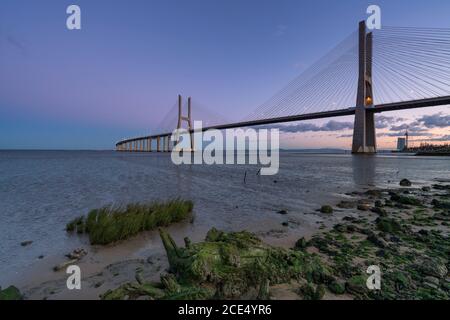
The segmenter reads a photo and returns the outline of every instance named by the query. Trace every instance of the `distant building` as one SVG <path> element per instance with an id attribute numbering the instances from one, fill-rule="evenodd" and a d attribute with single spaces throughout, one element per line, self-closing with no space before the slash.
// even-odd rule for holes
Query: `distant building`
<path id="1" fill-rule="evenodd" d="M 406 138 L 400 137 L 399 136 L 397 143 L 397 150 L 399 151 L 403 151 L 406 147 Z"/>

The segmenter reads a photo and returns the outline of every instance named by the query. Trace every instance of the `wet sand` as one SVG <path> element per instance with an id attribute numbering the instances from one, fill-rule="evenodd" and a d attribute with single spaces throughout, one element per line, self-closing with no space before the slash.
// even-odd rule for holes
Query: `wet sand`
<path id="1" fill-rule="evenodd" d="M 73 237 L 81 238 L 83 244 L 82 248 L 89 253 L 76 263 L 80 268 L 82 273 L 82 290 L 68 290 L 66 284 L 69 275 L 63 270 L 57 272 L 53 271 L 53 267 L 69 260 L 63 256 L 52 256 L 36 261 L 30 273 L 18 275 L 13 284 L 18 287 L 27 299 L 39 300 L 44 299 L 66 300 L 75 299 L 85 299 L 92 300 L 99 299 L 102 294 L 134 279 L 137 267 L 142 269 L 144 278 L 149 281 L 159 281 L 160 274 L 166 272 L 169 267 L 164 248 L 160 239 L 158 230 L 144 232 L 128 240 L 113 245 L 103 246 L 91 246 L 86 236 L 73 235 Z M 332 215 L 319 213 L 318 210 L 307 212 L 303 215 L 296 215 L 289 213 L 282 215 L 274 211 L 273 215 L 279 215 L 284 222 L 288 222 L 288 226 L 276 225 L 271 221 L 263 221 L 251 231 L 265 242 L 276 247 L 292 248 L 297 240 L 302 237 L 310 239 L 313 235 L 331 228 L 349 214 L 348 210 L 335 209 Z M 181 245 L 185 237 L 189 237 L 193 242 L 202 242 L 209 228 L 194 226 L 195 221 L 178 223 L 167 228 L 169 232 L 177 243 Z M 298 295 L 293 294 L 287 285 L 279 285 L 273 294 L 273 299 L 299 299 Z M 338 196 L 334 195 L 332 205 L 336 204 L 339 200 L 355 200 L 357 197 L 346 194 L 342 194 Z M 330 295 L 330 299 L 345 299 L 345 297 Z"/>

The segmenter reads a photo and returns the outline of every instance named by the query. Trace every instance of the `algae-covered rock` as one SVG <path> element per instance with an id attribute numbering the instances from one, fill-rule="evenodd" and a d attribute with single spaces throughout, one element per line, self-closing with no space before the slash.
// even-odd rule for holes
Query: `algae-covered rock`
<path id="1" fill-rule="evenodd" d="M 400 182 L 400 186 L 406 187 L 410 187 L 412 185 L 411 181 L 410 181 L 407 179 L 402 179 Z"/>
<path id="2" fill-rule="evenodd" d="M 103 300 L 126 300 L 130 299 L 133 300 L 137 299 L 142 296 L 147 297 L 151 299 L 158 299 L 163 298 L 165 294 L 163 290 L 159 288 L 157 288 L 150 284 L 127 283 L 114 290 L 109 290 L 99 297 Z"/>
<path id="3" fill-rule="evenodd" d="M 381 231 L 388 233 L 395 233 L 401 231 L 401 226 L 396 220 L 388 218 L 382 217 L 380 219 L 379 217 L 376 221 L 377 228 Z"/>
<path id="4" fill-rule="evenodd" d="M 363 294 L 367 292 L 367 286 L 366 281 L 367 283 L 367 277 L 362 275 L 358 275 L 351 277 L 346 283 L 346 289 L 349 293 L 358 294 Z"/>
<path id="5" fill-rule="evenodd" d="M 345 293 L 345 284 L 337 281 L 334 281 L 328 285 L 328 288 L 332 293 L 340 295 Z"/>
<path id="6" fill-rule="evenodd" d="M 333 208 L 329 205 L 323 205 L 320 210 L 321 213 L 329 214 L 333 213 Z"/>
<path id="7" fill-rule="evenodd" d="M 426 276 L 430 276 L 439 278 L 443 278 L 447 275 L 448 271 L 448 270 L 445 264 L 439 259 L 426 259 L 417 264 L 416 267 L 422 274 Z"/>
<path id="8" fill-rule="evenodd" d="M 0 286 L 0 300 L 22 300 L 23 298 L 22 294 L 20 293 L 19 289 L 14 286 L 9 286 L 9 287 L 3 290 L 2 291 Z"/>
<path id="9" fill-rule="evenodd" d="M 178 247 L 167 232 L 160 230 L 160 235 L 167 253 L 170 266 L 170 271 L 176 275 L 179 282 L 183 284 L 204 287 L 215 287 L 217 298 L 233 298 L 240 297 L 252 290 L 257 290 L 269 282 L 273 284 L 285 283 L 293 279 L 305 278 L 311 281 L 328 281 L 331 272 L 317 257 L 302 251 L 290 250 L 279 248 L 274 248 L 265 244 L 253 234 L 245 231 L 226 233 L 213 228 L 208 233 L 204 242 L 193 244 L 187 248 Z"/>
<path id="10" fill-rule="evenodd" d="M 321 300 L 323 297 L 325 293 L 325 287 L 322 285 L 318 285 L 316 288 L 313 284 L 307 283 L 300 288 L 299 292 L 303 297 L 304 300 Z"/>
<path id="11" fill-rule="evenodd" d="M 307 240 L 303 237 L 301 238 L 300 239 L 296 241 L 294 249 L 299 250 L 303 250 L 307 248 L 308 244 Z"/>
<path id="12" fill-rule="evenodd" d="M 378 206 L 376 206 L 372 208 L 371 211 L 377 214 L 382 217 L 386 217 L 387 215 L 387 214 L 386 210 Z"/>
<path id="13" fill-rule="evenodd" d="M 367 211 L 371 208 L 370 207 L 369 205 L 364 203 L 361 203 L 357 205 L 357 209 L 361 211 Z"/>
<path id="14" fill-rule="evenodd" d="M 413 197 L 400 195 L 396 193 L 392 193 L 390 199 L 399 203 L 400 204 L 406 205 L 421 206 L 422 204 L 422 202 L 420 200 Z"/>
<path id="15" fill-rule="evenodd" d="M 346 201 L 344 200 L 337 204 L 337 207 L 343 209 L 353 209 L 355 206 L 356 205 L 355 202 L 350 201 Z"/>

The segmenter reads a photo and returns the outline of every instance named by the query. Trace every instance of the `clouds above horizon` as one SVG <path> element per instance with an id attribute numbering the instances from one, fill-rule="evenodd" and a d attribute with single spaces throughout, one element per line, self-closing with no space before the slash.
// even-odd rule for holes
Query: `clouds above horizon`
<path id="1" fill-rule="evenodd" d="M 379 115 L 375 117 L 375 124 L 377 129 L 386 130 L 378 133 L 377 136 L 382 137 L 399 137 L 404 136 L 407 130 L 410 137 L 427 137 L 426 141 L 446 141 L 450 140 L 450 135 L 436 135 L 429 130 L 439 128 L 437 129 L 449 128 L 450 133 L 450 116 L 441 112 L 434 114 L 421 116 L 413 121 L 408 122 L 407 119 L 391 116 Z M 296 133 L 319 132 L 333 132 L 337 134 L 342 131 L 353 130 L 353 122 L 331 120 L 321 125 L 310 123 L 299 123 L 292 125 L 273 125 L 258 127 L 269 129 L 278 128 L 281 133 L 291 134 Z M 352 133 L 345 133 L 337 135 L 337 138 L 352 138 Z"/>
<path id="2" fill-rule="evenodd" d="M 412 124 L 420 124 L 430 129 L 435 128 L 442 128 L 449 127 L 450 125 L 450 115 L 445 115 L 441 112 L 436 114 L 430 115 L 426 115 L 421 117 L 415 122 Z"/>

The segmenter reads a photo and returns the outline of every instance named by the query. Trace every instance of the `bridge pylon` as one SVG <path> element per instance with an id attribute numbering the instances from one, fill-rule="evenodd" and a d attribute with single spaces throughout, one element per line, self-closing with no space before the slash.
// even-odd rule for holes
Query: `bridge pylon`
<path id="1" fill-rule="evenodd" d="M 373 37 L 372 33 L 366 33 L 366 24 L 364 20 L 359 23 L 359 67 L 358 88 L 355 115 L 354 126 L 352 149 L 352 153 L 376 153 L 376 139 L 374 113 L 369 111 L 367 111 L 374 107 L 374 101 L 372 83 L 372 66 L 373 44 Z"/>
<path id="2" fill-rule="evenodd" d="M 192 111 L 191 97 L 188 97 L 188 109 L 187 116 L 183 116 L 182 113 L 182 96 L 178 94 L 178 119 L 177 130 L 182 129 L 182 122 L 185 121 L 187 122 L 187 129 L 190 134 L 190 143 L 191 151 L 194 151 L 193 128 L 192 119 L 192 115 L 191 111 Z M 180 143 L 179 142 L 179 137 L 180 136 L 176 137 L 176 144 Z"/>

